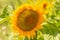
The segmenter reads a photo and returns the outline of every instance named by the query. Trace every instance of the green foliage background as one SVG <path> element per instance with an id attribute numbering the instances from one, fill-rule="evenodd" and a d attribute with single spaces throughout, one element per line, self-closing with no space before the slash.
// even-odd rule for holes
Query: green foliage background
<path id="1" fill-rule="evenodd" d="M 28 40 L 28 38 L 25 37 L 23 38 L 19 36 L 18 37 L 18 33 L 14 34 L 13 35 L 12 27 L 11 27 L 9 22 L 10 18 L 9 18 L 12 13 L 12 11 L 13 11 L 19 6 L 27 1 L 28 0 L 0 0 L 0 40 Z M 36 37 L 33 38 L 35 39 L 29 39 L 31 40 L 60 40 L 60 0 L 55 0 L 53 4 L 54 4 L 54 8 L 52 8 L 52 12 L 50 12 L 46 15 L 45 16 L 47 20 L 42 23 L 43 29 L 39 29 L 36 33 Z M 50 0 L 48 0 L 48 1 L 49 1 Z"/>

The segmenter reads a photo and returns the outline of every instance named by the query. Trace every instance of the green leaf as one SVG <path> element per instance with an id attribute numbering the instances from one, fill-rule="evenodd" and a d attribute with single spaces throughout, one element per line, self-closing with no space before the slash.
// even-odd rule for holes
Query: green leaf
<path id="1" fill-rule="evenodd" d="M 37 40 L 44 40 L 44 37 L 42 36 Z"/>
<path id="2" fill-rule="evenodd" d="M 7 17 L 0 20 L 0 24 L 4 23 L 5 21 L 9 20 L 9 19 L 8 15 Z"/>
<path id="3" fill-rule="evenodd" d="M 21 5 L 23 3 L 19 0 L 17 0 L 18 4 Z"/>
<path id="4" fill-rule="evenodd" d="M 10 6 L 6 6 L 3 10 L 1 16 L 0 14 L 0 18 L 6 18 L 4 17 L 9 16 L 9 14 L 11 14 L 13 10 L 11 6 L 9 5 Z"/>

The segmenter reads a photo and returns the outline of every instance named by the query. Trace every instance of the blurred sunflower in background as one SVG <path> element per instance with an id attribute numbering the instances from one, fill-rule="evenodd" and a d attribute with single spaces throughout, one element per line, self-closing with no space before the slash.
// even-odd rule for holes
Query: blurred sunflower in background
<path id="1" fill-rule="evenodd" d="M 58 39 L 52 38 L 56 36 L 57 37 L 58 37 L 57 34 L 59 35 L 60 31 L 59 28 L 60 30 L 60 25 L 59 24 L 60 22 L 59 17 L 60 19 L 59 13 L 60 13 L 58 9 L 59 9 L 60 6 L 59 7 L 58 4 L 60 5 L 59 3 L 59 1 L 53 0 L 13 0 L 7 1 L 9 0 L 4 1 L 4 0 L 0 2 L 5 2 L 4 5 L 6 6 L 3 7 L 0 3 L 0 8 L 1 10 L 0 15 L 1 13 L 0 18 L 1 19 L 0 24 L 2 29 L 0 30 L 4 29 L 5 30 L 5 27 L 7 29 L 6 32 L 4 31 L 2 35 L 2 30 L 0 34 L 3 36 L 0 36 L 1 40 L 60 40 L 59 37 Z M 58 19 L 55 18 L 57 17 Z M 56 16 L 57 14 L 58 16 Z M 5 39 L 2 39 L 3 38 Z"/>

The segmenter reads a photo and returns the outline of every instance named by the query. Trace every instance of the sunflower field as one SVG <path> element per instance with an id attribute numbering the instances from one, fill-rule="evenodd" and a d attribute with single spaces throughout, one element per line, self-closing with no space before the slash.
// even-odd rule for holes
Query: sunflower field
<path id="1" fill-rule="evenodd" d="M 60 0 L 0 0 L 0 40 L 60 40 Z"/>

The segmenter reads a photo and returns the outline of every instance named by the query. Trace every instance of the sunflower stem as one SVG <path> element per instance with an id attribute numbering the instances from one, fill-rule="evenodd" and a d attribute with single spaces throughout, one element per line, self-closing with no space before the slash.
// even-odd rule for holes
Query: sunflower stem
<path id="1" fill-rule="evenodd" d="M 29 39 L 32 40 L 37 40 L 37 31 L 35 31 L 36 34 L 33 39 Z"/>
<path id="2" fill-rule="evenodd" d="M 28 37 L 25 37 L 24 40 L 29 40 Z"/>
<path id="3" fill-rule="evenodd" d="M 36 34 L 33 40 L 37 40 L 37 31 L 35 31 Z"/>

